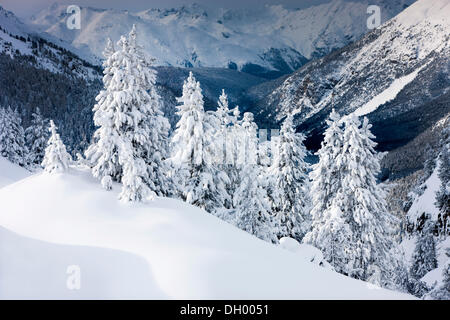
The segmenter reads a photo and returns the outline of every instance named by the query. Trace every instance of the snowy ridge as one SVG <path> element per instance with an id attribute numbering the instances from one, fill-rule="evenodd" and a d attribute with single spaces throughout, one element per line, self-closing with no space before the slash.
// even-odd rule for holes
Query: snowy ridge
<path id="1" fill-rule="evenodd" d="M 26 36 L 29 30 L 28 29 L 25 24 L 23 24 L 12 12 L 5 10 L 0 4 L 0 26 L 8 32 L 17 35 L 22 36 Z"/>
<path id="2" fill-rule="evenodd" d="M 24 298 L 61 297 L 74 299 L 111 298 L 240 299 L 288 298 L 323 299 L 409 299 L 411 296 L 369 286 L 364 282 L 351 279 L 306 261 L 300 253 L 293 253 L 257 239 L 194 207 L 173 199 L 159 198 L 148 204 L 123 205 L 116 202 L 119 186 L 115 185 L 113 192 L 105 192 L 87 171 L 72 168 L 69 173 L 58 175 L 38 174 L 26 180 L 0 190 L 2 209 L 0 217 L 0 268 L 6 272 L 6 281 L 0 281 L 0 298 Z M 81 290 L 67 291 L 65 274 L 68 265 L 79 265 L 82 273 Z M 36 269 L 29 268 L 21 262 L 21 255 L 36 257 Z M 14 276 L 14 270 L 20 270 L 20 278 Z M 28 201 L 21 201 L 25 195 Z"/>
<path id="3" fill-rule="evenodd" d="M 386 21 L 402 10 L 412 0 L 353 2 L 335 0 L 329 3 L 301 10 L 286 9 L 278 5 L 247 9 L 216 9 L 196 4 L 173 9 L 151 9 L 134 14 L 127 11 L 82 8 L 82 30 L 68 30 L 65 24 L 66 14 L 66 6 L 56 4 L 41 12 L 29 21 L 32 25 L 85 51 L 87 56 L 93 55 L 102 59 L 101 53 L 106 43 L 106 35 L 116 40 L 136 23 L 143 36 L 142 40 L 148 53 L 155 57 L 160 65 L 199 67 L 225 67 L 236 68 L 253 73 L 262 68 L 283 74 L 294 71 L 309 59 L 326 54 L 351 42 L 356 40 L 367 31 L 366 21 L 368 16 L 366 10 L 369 4 L 381 5 L 382 21 Z"/>

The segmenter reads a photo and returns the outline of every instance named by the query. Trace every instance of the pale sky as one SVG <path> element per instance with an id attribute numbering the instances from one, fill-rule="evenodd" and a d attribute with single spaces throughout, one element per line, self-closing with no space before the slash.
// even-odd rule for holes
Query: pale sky
<path id="1" fill-rule="evenodd" d="M 125 9 L 131 11 L 139 11 L 151 8 L 169 8 L 182 6 L 183 4 L 197 3 L 215 7 L 231 8 L 244 7 L 250 8 L 256 6 L 264 4 L 282 4 L 287 7 L 292 8 L 303 8 L 323 3 L 329 2 L 331 0 L 0 0 L 0 5 L 6 9 L 12 11 L 19 17 L 28 17 L 47 7 L 56 2 L 69 5 L 73 4 L 81 6 L 88 6 L 100 8 L 108 8 Z"/>

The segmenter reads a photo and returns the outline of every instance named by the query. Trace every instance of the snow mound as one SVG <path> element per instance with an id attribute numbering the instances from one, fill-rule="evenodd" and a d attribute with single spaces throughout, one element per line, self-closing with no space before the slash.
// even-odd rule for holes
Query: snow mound
<path id="1" fill-rule="evenodd" d="M 17 165 L 12 163 L 6 159 L 0 156 L 0 188 L 25 178 L 31 175 L 31 173 L 25 169 Z"/>
<path id="2" fill-rule="evenodd" d="M 0 298 L 17 299 L 93 299 L 100 297 L 107 299 L 132 299 L 144 296 L 158 298 L 164 297 L 163 293 L 159 290 L 146 261 L 140 257 L 116 250 L 90 247 L 61 245 L 49 243 L 20 236 L 0 227 L 0 257 L 8 257 L 8 263 L 0 263 Z M 80 290 L 69 290 L 66 284 L 69 279 L 68 275 L 71 270 L 70 266 L 80 266 Z"/>
<path id="3" fill-rule="evenodd" d="M 78 298 L 147 298 L 200 299 L 406 299 L 410 296 L 386 290 L 372 290 L 367 283 L 349 278 L 306 261 L 301 254 L 288 251 L 260 240 L 232 226 L 201 210 L 174 199 L 160 198 L 148 204 L 122 204 L 117 201 L 119 186 L 115 185 L 112 192 L 104 191 L 88 172 L 72 168 L 69 173 L 57 175 L 41 173 L 0 190 L 0 244 L 0 270 L 4 271 L 0 283 L 0 298 L 41 298 L 45 297 Z M 66 283 L 68 279 L 67 268 L 72 265 L 80 266 L 80 288 L 77 292 L 68 290 Z"/>

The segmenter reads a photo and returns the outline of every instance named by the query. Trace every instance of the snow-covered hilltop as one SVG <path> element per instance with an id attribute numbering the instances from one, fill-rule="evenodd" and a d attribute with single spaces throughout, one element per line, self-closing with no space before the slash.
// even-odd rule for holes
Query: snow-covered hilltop
<path id="1" fill-rule="evenodd" d="M 335 0 L 329 3 L 301 10 L 286 9 L 281 6 L 269 6 L 247 9 L 215 9 L 195 4 L 174 9 L 151 9 L 136 13 L 125 11 L 88 8 L 81 8 L 81 30 L 69 30 L 66 26 L 67 6 L 55 4 L 36 15 L 29 21 L 35 28 L 71 43 L 74 47 L 86 51 L 86 57 L 103 58 L 101 54 L 108 36 L 115 40 L 130 29 L 132 24 L 136 24 L 142 35 L 142 41 L 148 53 L 155 57 L 160 65 L 191 67 L 220 67 L 233 68 L 255 74 L 267 73 L 272 76 L 293 72 L 310 59 L 324 55 L 357 39 L 368 31 L 366 24 L 368 16 L 366 11 L 369 4 L 376 4 L 381 7 L 382 21 L 386 21 L 404 9 L 412 0 L 354 2 Z"/>
<path id="2" fill-rule="evenodd" d="M 450 21 L 450 3 L 446 0 L 419 0 L 394 18 L 356 42 L 327 56 L 307 64 L 289 77 L 260 103 L 263 107 L 259 113 L 276 121 L 283 118 L 287 114 L 296 114 L 297 123 L 302 125 L 303 129 L 310 131 L 318 128 L 333 107 L 342 114 L 356 113 L 361 116 L 367 114 L 374 125 L 376 135 L 384 140 L 383 135 L 390 131 L 390 141 L 387 137 L 385 142 L 395 146 L 409 140 L 449 112 L 447 102 L 449 87 L 449 69 L 450 43 L 449 39 Z M 409 128 L 397 126 L 401 122 L 410 124 Z M 423 117 L 418 119 L 417 115 L 422 113 Z M 257 93 L 257 88 L 252 90 Z"/>
<path id="3" fill-rule="evenodd" d="M 0 298 L 55 299 L 105 299 L 109 298 L 162 299 L 332 299 L 408 299 L 412 296 L 386 290 L 335 273 L 311 262 L 311 248 L 305 245 L 301 253 L 294 253 L 260 240 L 224 222 L 200 209 L 173 199 L 160 198 L 149 204 L 122 205 L 116 199 L 120 188 L 115 184 L 113 192 L 105 192 L 87 171 L 72 168 L 69 173 L 54 175 L 42 173 L 4 188 L 0 190 L 1 215 L 0 220 Z M 81 273 L 80 290 L 69 290 L 66 284 L 68 280 L 67 268 L 74 265 L 79 266 Z"/>

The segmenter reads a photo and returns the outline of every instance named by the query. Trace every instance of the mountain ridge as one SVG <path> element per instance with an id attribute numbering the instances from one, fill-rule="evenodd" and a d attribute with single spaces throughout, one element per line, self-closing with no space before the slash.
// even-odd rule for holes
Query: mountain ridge
<path id="1" fill-rule="evenodd" d="M 366 35 L 361 39 L 322 58 L 310 62 L 285 79 L 283 83 L 270 92 L 259 94 L 260 100 L 252 109 L 260 118 L 268 119 L 275 124 L 288 114 L 295 114 L 299 130 L 308 132 L 312 138 L 310 146 L 318 149 L 325 119 L 334 107 L 342 116 L 351 113 L 372 101 L 372 109 L 365 113 L 374 124 L 374 130 L 379 142 L 383 143 L 385 149 L 394 148 L 408 141 L 423 130 L 419 127 L 429 125 L 449 111 L 446 105 L 450 88 L 449 72 L 449 37 L 447 31 L 450 27 L 445 15 L 450 14 L 450 4 L 445 0 L 417 1 L 396 17 Z M 403 116 L 416 119 L 409 122 L 410 128 L 394 126 Z M 395 88 L 403 77 L 415 75 L 401 84 L 402 88 Z M 255 88 L 251 88 L 248 94 L 255 96 Z M 387 134 L 385 130 L 398 133 L 398 136 Z M 375 104 L 374 98 L 380 99 L 381 103 Z M 396 95 L 382 98 L 382 94 Z M 428 112 L 427 107 L 436 112 Z"/>
<path id="2" fill-rule="evenodd" d="M 369 4 L 379 4 L 382 8 L 382 21 L 386 21 L 412 2 L 412 0 L 399 0 L 389 3 L 383 0 L 360 3 L 336 0 L 329 3 L 304 9 L 286 9 L 279 5 L 275 5 L 249 9 L 220 9 L 194 4 L 171 9 L 150 9 L 135 13 L 110 9 L 81 8 L 82 25 L 81 30 L 68 30 L 65 25 L 66 13 L 66 5 L 53 5 L 37 14 L 28 21 L 32 26 L 63 40 L 86 52 L 87 57 L 91 56 L 100 61 L 107 36 L 116 40 L 131 29 L 133 23 L 141 30 L 142 43 L 149 54 L 155 57 L 158 65 L 184 67 L 218 67 L 235 69 L 257 75 L 263 75 L 267 78 L 274 78 L 294 71 L 310 60 L 322 56 L 355 40 L 368 31 L 366 24 L 368 15 L 366 11 Z"/>

